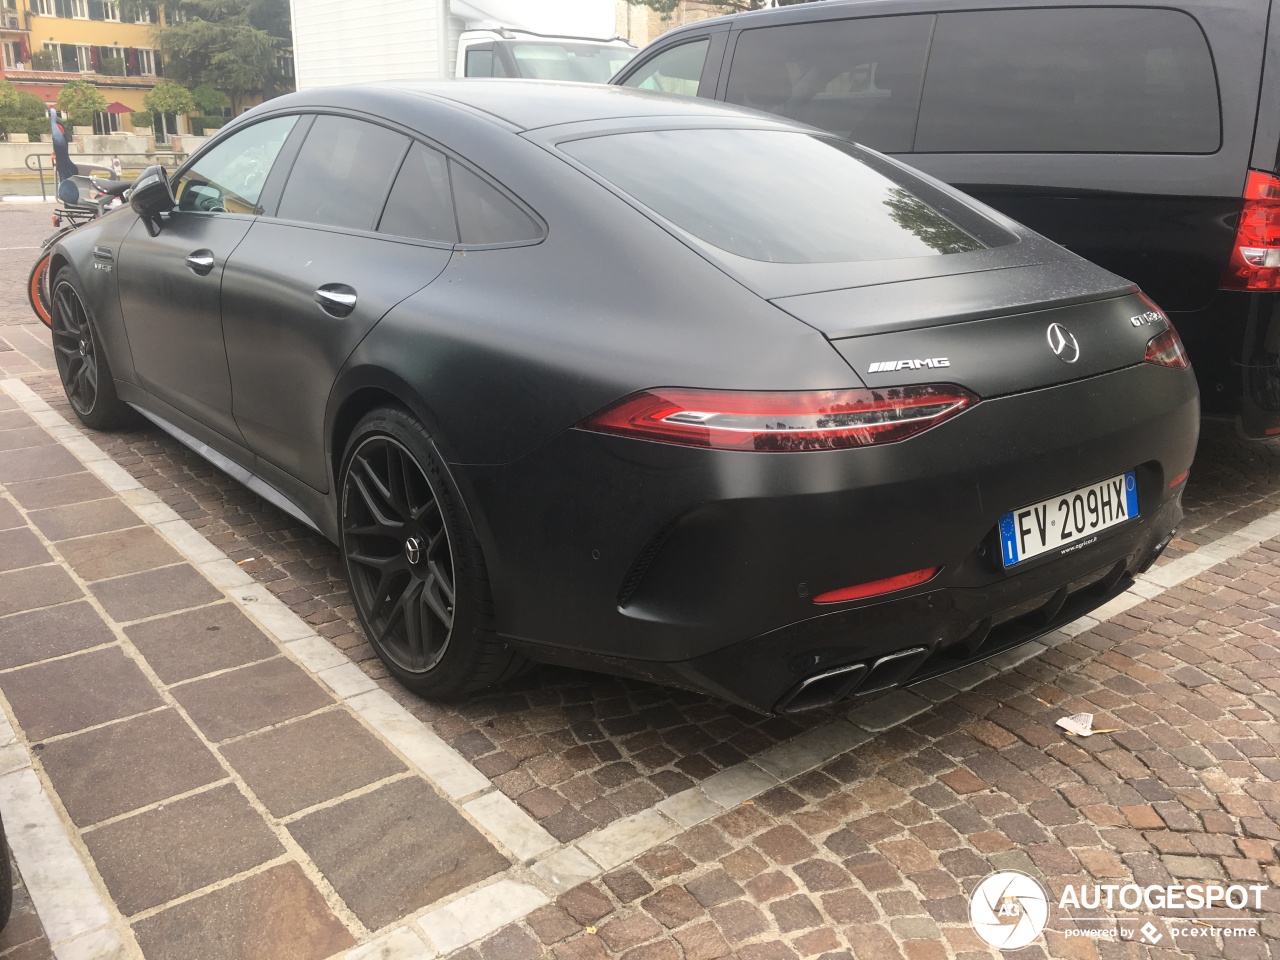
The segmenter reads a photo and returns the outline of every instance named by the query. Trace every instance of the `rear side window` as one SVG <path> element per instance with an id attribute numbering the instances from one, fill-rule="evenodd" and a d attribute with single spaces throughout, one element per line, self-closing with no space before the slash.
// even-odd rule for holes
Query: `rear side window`
<path id="1" fill-rule="evenodd" d="M 450 159 L 449 167 L 461 243 L 474 245 L 530 241 L 542 238 L 541 228 L 516 204 L 491 185 Z"/>
<path id="2" fill-rule="evenodd" d="M 277 215 L 281 218 L 332 226 L 372 230 L 382 209 L 393 176 L 409 144 L 409 138 L 377 125 L 345 117 L 321 116 L 316 119 L 297 157 L 283 194 Z"/>
<path id="3" fill-rule="evenodd" d="M 456 244 L 458 235 L 449 183 L 447 160 L 441 153 L 416 142 L 402 164 L 390 194 L 378 228 L 379 232 L 421 240 Z"/>
<path id="4" fill-rule="evenodd" d="M 681 95 L 693 97 L 697 95 L 701 76 L 710 42 L 707 37 L 664 50 L 646 63 L 624 81 L 623 85 L 640 89 Z"/>
<path id="5" fill-rule="evenodd" d="M 787 263 L 870 261 L 969 252 L 985 246 L 934 208 L 903 182 L 873 166 L 868 155 L 843 141 L 784 131 L 724 129 L 687 129 L 616 134 L 562 143 L 559 148 L 654 212 L 697 237 L 732 254 L 756 260 Z"/>
<path id="6" fill-rule="evenodd" d="M 914 149 L 918 152 L 1213 153 L 1220 145 L 1219 100 L 1215 72 L 1207 42 L 1197 23 L 1185 13 L 1164 9 L 1110 8 L 1071 8 L 970 12 L 940 15 L 932 47 Z"/>
<path id="7" fill-rule="evenodd" d="M 726 98 L 729 102 L 789 117 L 883 151 L 910 151 L 933 16 L 902 16 L 812 22 L 746 30 L 738 37 L 728 79 Z"/>

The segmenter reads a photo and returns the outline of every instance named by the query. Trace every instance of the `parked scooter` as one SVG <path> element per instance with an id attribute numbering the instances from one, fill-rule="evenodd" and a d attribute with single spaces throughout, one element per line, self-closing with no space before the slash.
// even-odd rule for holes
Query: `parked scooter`
<path id="1" fill-rule="evenodd" d="M 101 216 L 106 212 L 122 205 L 133 182 L 114 179 L 114 170 L 112 179 L 106 180 L 80 174 L 70 178 L 77 185 L 81 199 L 73 204 L 62 202 L 54 211 L 52 219 L 56 231 L 43 241 L 40 254 L 30 272 L 27 285 L 28 299 L 33 310 L 46 327 L 51 324 L 49 279 L 48 270 L 53 248 L 62 237 L 77 228 Z"/>

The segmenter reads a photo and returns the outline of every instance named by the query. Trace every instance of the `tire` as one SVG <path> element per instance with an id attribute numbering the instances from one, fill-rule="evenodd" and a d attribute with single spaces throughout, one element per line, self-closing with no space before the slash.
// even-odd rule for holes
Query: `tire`
<path id="1" fill-rule="evenodd" d="M 37 260 L 30 271 L 27 284 L 28 299 L 33 311 L 45 326 L 51 326 L 51 316 L 49 306 L 50 296 L 47 273 L 52 256 L 51 251 L 45 250 Z"/>
<path id="2" fill-rule="evenodd" d="M 8 924 L 12 911 L 14 889 L 11 854 L 2 823 L 0 821 L 0 931 Z"/>
<path id="3" fill-rule="evenodd" d="M 51 286 L 51 331 L 57 368 L 69 403 L 81 422 L 95 430 L 110 430 L 130 425 L 137 420 L 133 410 L 117 398 L 108 360 L 93 322 L 70 268 L 65 267 L 58 272 Z"/>
<path id="4" fill-rule="evenodd" d="M 494 634 L 490 588 L 482 553 L 456 490 L 439 461 L 428 433 L 408 412 L 391 407 L 372 410 L 356 426 L 347 443 L 339 479 L 339 544 L 356 611 L 374 650 L 397 680 L 421 696 L 452 697 L 489 686 L 518 673 L 528 661 Z"/>

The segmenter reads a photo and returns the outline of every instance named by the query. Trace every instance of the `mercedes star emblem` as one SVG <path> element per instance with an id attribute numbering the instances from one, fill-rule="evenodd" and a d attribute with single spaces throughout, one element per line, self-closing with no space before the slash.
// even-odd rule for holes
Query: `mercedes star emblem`
<path id="1" fill-rule="evenodd" d="M 421 555 L 421 541 L 416 537 L 411 537 L 406 540 L 404 547 L 407 560 L 411 565 L 419 562 Z"/>
<path id="2" fill-rule="evenodd" d="M 1047 330 L 1047 341 L 1054 354 L 1061 360 L 1067 363 L 1074 363 L 1079 359 L 1080 351 L 1079 345 L 1075 337 L 1060 324 L 1055 322 L 1050 325 Z"/>

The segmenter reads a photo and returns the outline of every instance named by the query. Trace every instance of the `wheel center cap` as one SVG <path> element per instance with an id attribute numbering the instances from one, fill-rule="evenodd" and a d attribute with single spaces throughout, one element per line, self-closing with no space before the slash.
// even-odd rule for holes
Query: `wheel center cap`
<path id="1" fill-rule="evenodd" d="M 404 548 L 405 554 L 407 559 L 410 564 L 417 564 L 421 558 L 422 552 L 422 543 L 418 537 L 410 537 L 405 541 Z"/>
<path id="2" fill-rule="evenodd" d="M 85 341 L 81 340 L 79 344 L 79 352 L 81 356 L 85 356 L 87 352 L 87 345 Z"/>

